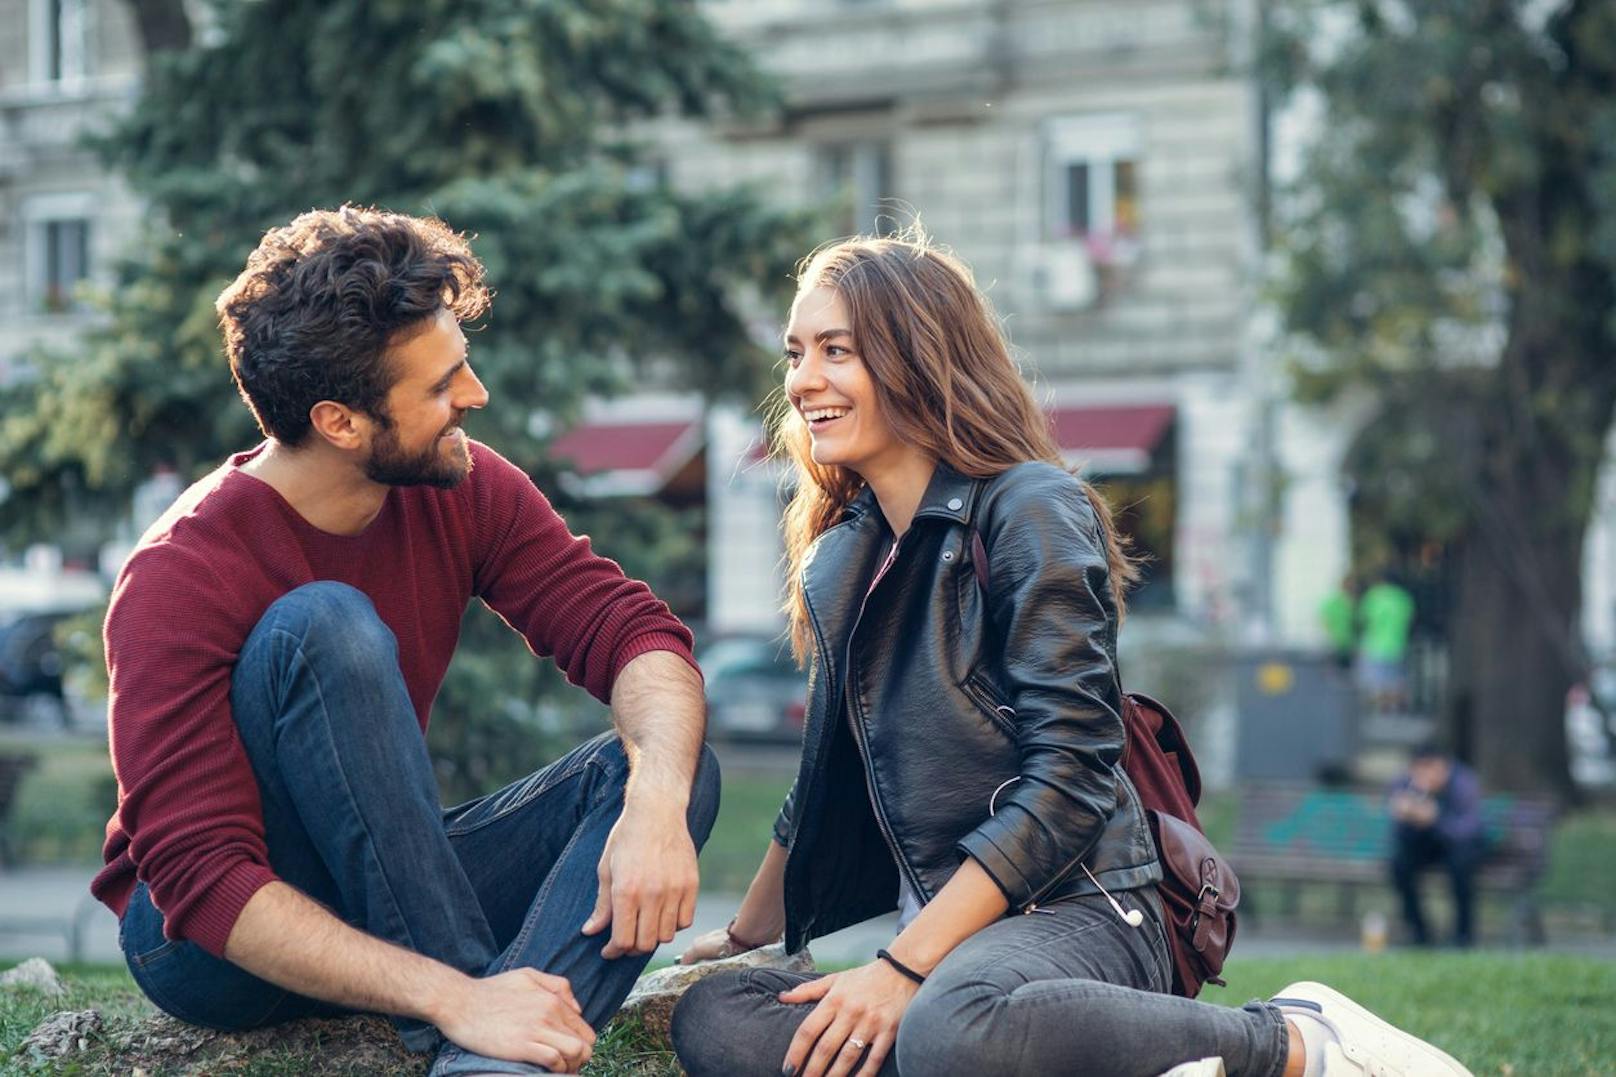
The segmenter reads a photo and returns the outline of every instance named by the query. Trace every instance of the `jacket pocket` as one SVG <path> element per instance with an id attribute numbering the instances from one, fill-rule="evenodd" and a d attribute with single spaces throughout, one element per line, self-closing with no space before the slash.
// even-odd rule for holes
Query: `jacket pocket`
<path id="1" fill-rule="evenodd" d="M 1016 735 L 1014 720 L 1016 713 L 1014 708 L 1000 702 L 996 692 L 986 678 L 978 671 L 972 671 L 959 686 L 984 715 L 1007 737 L 1014 740 Z"/>

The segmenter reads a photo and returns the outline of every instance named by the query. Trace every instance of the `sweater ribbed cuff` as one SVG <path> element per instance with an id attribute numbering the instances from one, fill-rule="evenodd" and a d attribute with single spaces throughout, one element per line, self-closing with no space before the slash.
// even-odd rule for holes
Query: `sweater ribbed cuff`
<path id="1" fill-rule="evenodd" d="M 667 651 L 675 654 L 686 662 L 696 673 L 703 684 L 704 678 L 686 641 L 678 634 L 668 631 L 656 630 L 633 637 L 619 648 L 612 674 L 613 682 L 629 662 L 643 654 L 655 651 Z"/>
<path id="2" fill-rule="evenodd" d="M 227 940 L 243 908 L 257 891 L 278 878 L 269 866 L 243 859 L 210 884 L 204 895 L 192 905 L 183 922 L 165 924 L 165 935 L 189 939 L 214 956 L 223 958 Z"/>

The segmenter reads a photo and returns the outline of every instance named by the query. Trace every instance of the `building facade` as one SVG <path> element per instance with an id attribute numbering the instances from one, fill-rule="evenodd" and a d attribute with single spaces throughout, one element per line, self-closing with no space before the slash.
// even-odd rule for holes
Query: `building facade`
<path id="1" fill-rule="evenodd" d="M 1266 523 L 1286 434 L 1255 315 L 1265 177 L 1264 123 L 1256 88 L 1242 72 L 1251 35 L 1249 4 L 1236 0 L 707 0 L 709 14 L 782 81 L 787 104 L 772 122 L 731 125 L 664 124 L 656 133 L 662 172 L 682 189 L 751 182 L 793 202 L 837 207 L 830 235 L 889 230 L 917 217 L 933 238 L 964 257 L 1003 317 L 1018 357 L 1049 408 L 1063 449 L 1103 482 L 1151 566 L 1137 605 L 1230 630 L 1255 622 L 1259 633 L 1307 636 L 1312 626 L 1313 588 L 1287 599 L 1272 581 L 1304 571 Z M 712 625 L 720 630 L 775 625 L 777 546 L 763 549 L 759 523 L 776 518 L 774 477 L 744 458 L 755 435 L 751 420 L 726 415 L 710 421 Z M 1345 557 L 1345 514 L 1313 509 L 1299 519 L 1310 563 Z M 1287 466 L 1327 469 L 1330 454 L 1297 450 Z"/>
<path id="2" fill-rule="evenodd" d="M 137 89 L 143 51 L 128 6 L 118 0 L 0 0 L 0 326 L 0 379 L 13 375 L 27 350 L 38 343 L 68 345 L 93 316 L 83 299 L 83 285 L 108 281 L 117 256 L 134 237 L 141 208 L 117 177 L 108 173 L 82 139 L 131 102 Z"/>

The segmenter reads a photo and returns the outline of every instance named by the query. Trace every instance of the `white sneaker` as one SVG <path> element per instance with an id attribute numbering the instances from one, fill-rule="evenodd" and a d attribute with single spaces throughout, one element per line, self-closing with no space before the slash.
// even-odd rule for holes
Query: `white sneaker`
<path id="1" fill-rule="evenodd" d="M 1209 1057 L 1195 1061 L 1182 1063 L 1163 1073 L 1159 1077 L 1227 1077 L 1222 1057 Z"/>
<path id="2" fill-rule="evenodd" d="M 1470 1071 L 1446 1053 L 1387 1022 L 1340 993 L 1324 985 L 1312 982 L 1297 982 L 1269 1001 L 1287 1015 L 1316 1020 L 1332 1031 L 1336 1040 L 1325 1047 L 1323 1073 L 1330 1077 L 1473 1077 Z"/>

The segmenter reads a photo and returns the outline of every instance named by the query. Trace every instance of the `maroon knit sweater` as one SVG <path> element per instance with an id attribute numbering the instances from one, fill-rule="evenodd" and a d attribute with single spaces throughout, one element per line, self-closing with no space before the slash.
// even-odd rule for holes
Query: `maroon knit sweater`
<path id="1" fill-rule="evenodd" d="M 568 678 L 605 703 L 618 671 L 633 657 L 654 650 L 671 650 L 693 664 L 691 634 L 642 583 L 625 578 L 617 564 L 592 552 L 587 538 L 573 536 L 528 476 L 486 446 L 472 442 L 473 472 L 454 490 L 392 488 L 378 516 L 358 536 L 336 536 L 311 526 L 270 486 L 238 469 L 263 448 L 236 455 L 194 486 L 147 532 L 119 575 L 104 628 L 110 683 L 110 743 L 120 796 L 102 852 L 106 863 L 90 889 L 121 918 L 137 879 L 146 882 L 170 938 L 191 940 L 219 956 L 240 911 L 256 890 L 275 878 L 267 855 L 258 789 L 229 709 L 231 674 L 240 648 L 268 605 L 295 587 L 317 580 L 338 580 L 366 593 L 398 641 L 398 659 L 422 730 L 455 648 L 463 612 L 476 595 L 524 635 L 536 655 L 553 656 Z"/>

